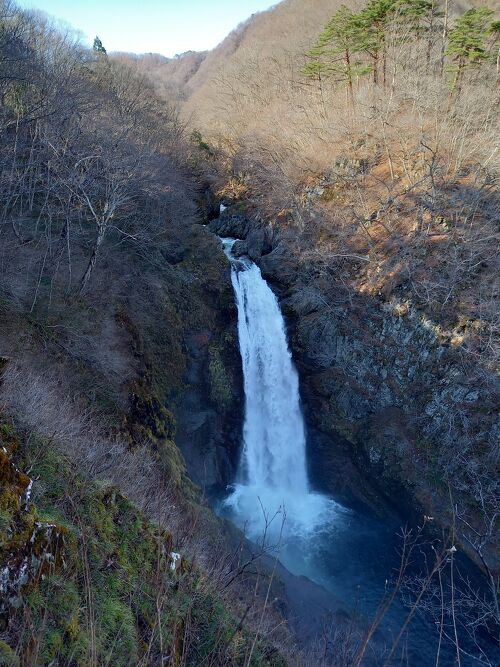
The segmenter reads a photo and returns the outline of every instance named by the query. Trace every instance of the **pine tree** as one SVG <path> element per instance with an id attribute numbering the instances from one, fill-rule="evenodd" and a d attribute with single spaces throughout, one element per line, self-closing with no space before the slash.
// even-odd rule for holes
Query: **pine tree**
<path id="1" fill-rule="evenodd" d="M 482 62 L 488 59 L 488 53 L 486 41 L 491 18 L 494 12 L 486 6 L 468 10 L 458 19 L 454 27 L 449 33 L 448 44 L 445 54 L 449 56 L 453 62 L 449 69 L 454 75 L 452 86 L 452 93 L 458 89 L 466 69 L 479 66 Z"/>
<path id="2" fill-rule="evenodd" d="M 387 57 L 386 48 L 386 31 L 397 5 L 397 0 L 370 0 L 367 5 L 359 15 L 359 23 L 363 39 L 362 50 L 368 54 L 372 61 L 373 83 L 378 84 L 379 65 L 380 57 L 382 57 L 382 67 L 384 82 L 385 85 L 386 57 Z"/>
<path id="3" fill-rule="evenodd" d="M 358 15 L 353 13 L 343 4 L 328 23 L 316 42 L 306 55 L 310 60 L 302 70 L 306 76 L 321 78 L 327 76 L 332 77 L 337 81 L 346 83 L 351 104 L 354 105 L 353 82 L 355 78 L 367 73 L 369 69 L 360 62 L 359 57 L 363 42 L 362 29 Z"/>
<path id="4" fill-rule="evenodd" d="M 107 52 L 100 39 L 98 36 L 96 36 L 93 43 L 93 51 L 101 55 L 107 55 Z"/>
<path id="5" fill-rule="evenodd" d="M 426 60 L 429 67 L 431 57 L 432 49 L 437 33 L 442 30 L 442 18 L 445 14 L 440 8 L 438 0 L 398 0 L 395 6 L 395 11 L 396 17 L 403 25 L 409 29 L 409 34 L 420 39 L 427 39 Z"/>
<path id="6" fill-rule="evenodd" d="M 395 13 L 404 20 L 415 34 L 420 35 L 427 32 L 429 24 L 437 14 L 443 14 L 438 10 L 436 0 L 397 0 L 394 9 Z"/>
<path id="7" fill-rule="evenodd" d="M 330 65 L 328 57 L 328 52 L 331 36 L 328 24 L 318 38 L 316 42 L 305 55 L 308 60 L 302 71 L 308 78 L 316 78 L 319 80 L 330 71 Z"/>

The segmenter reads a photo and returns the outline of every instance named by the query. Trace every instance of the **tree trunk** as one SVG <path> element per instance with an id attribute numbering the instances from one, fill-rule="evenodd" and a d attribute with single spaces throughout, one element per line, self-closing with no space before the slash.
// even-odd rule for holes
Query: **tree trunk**
<path id="1" fill-rule="evenodd" d="M 347 48 L 345 54 L 347 72 L 348 84 L 348 92 L 350 103 L 352 108 L 354 108 L 354 103 L 353 86 L 351 66 L 350 59 L 350 54 Z"/>
<path id="2" fill-rule="evenodd" d="M 83 275 L 80 284 L 80 295 L 84 292 L 91 277 L 91 275 L 96 263 L 100 247 L 104 239 L 106 230 L 106 224 L 102 222 L 98 224 L 98 233 L 90 259 L 84 274 Z"/>
<path id="3" fill-rule="evenodd" d="M 373 84 L 376 85 L 378 84 L 378 53 L 377 53 L 372 57 L 373 61 Z"/>
<path id="4" fill-rule="evenodd" d="M 448 32 L 449 3 L 449 0 L 445 0 L 445 5 L 444 16 L 442 38 L 441 53 L 440 72 L 443 76 L 446 45 L 446 43 Z"/>
<path id="5" fill-rule="evenodd" d="M 456 76 L 453 85 L 452 92 L 457 94 L 460 92 L 461 84 L 462 79 L 465 66 L 464 58 L 460 58 L 458 62 L 458 67 Z"/>

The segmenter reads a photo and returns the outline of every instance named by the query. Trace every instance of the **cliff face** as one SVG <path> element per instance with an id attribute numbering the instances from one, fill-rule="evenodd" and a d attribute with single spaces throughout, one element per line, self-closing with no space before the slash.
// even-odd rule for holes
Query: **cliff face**
<path id="1" fill-rule="evenodd" d="M 236 319 L 228 263 L 217 242 L 194 216 L 190 224 L 168 227 L 168 240 L 154 269 L 146 261 L 127 291 L 68 301 L 63 310 L 41 309 L 28 315 L 9 302 L 1 302 L 0 411 L 0 663 L 5 664 L 99 664 L 134 665 L 145 659 L 153 664 L 163 661 L 167 645 L 172 659 L 198 664 L 206 660 L 221 664 L 237 664 L 248 647 L 239 601 L 232 610 L 223 592 L 239 579 L 220 555 L 241 546 L 242 535 L 227 530 L 207 508 L 200 487 L 210 495 L 231 480 L 239 443 L 241 411 L 240 363 L 235 331 Z M 282 657 L 271 647 L 262 650 L 258 641 L 254 664 L 282 665 Z M 234 598 L 247 600 L 244 586 Z M 96 315 L 90 322 L 88 308 Z"/>
<path id="2" fill-rule="evenodd" d="M 200 240 L 190 260 L 191 269 L 200 277 L 196 321 L 190 323 L 188 318 L 184 318 L 183 345 L 185 357 L 185 369 L 182 379 L 182 388 L 174 392 L 173 407 L 177 422 L 177 434 L 176 441 L 184 457 L 189 475 L 209 496 L 219 493 L 234 478 L 240 446 L 244 399 L 242 386 L 241 369 L 237 336 L 237 316 L 230 276 L 230 268 L 218 242 L 203 228 L 196 232 Z"/>
<path id="3" fill-rule="evenodd" d="M 267 223 L 251 208 L 244 225 L 240 216 L 226 211 L 222 220 L 211 222 L 211 229 L 245 239 L 243 251 L 259 236 L 264 239 L 254 256 L 264 275 L 276 289 L 288 320 L 291 345 L 300 375 L 302 396 L 306 415 L 311 475 L 317 486 L 344 502 L 382 515 L 389 513 L 415 522 L 425 514 L 447 529 L 457 520 L 457 512 L 485 536 L 494 496 L 494 451 L 499 428 L 495 409 L 499 392 L 493 376 L 467 358 L 455 343 L 456 332 L 447 332 L 420 310 L 393 294 L 385 298 L 363 295 L 349 286 L 345 271 L 322 266 L 311 249 L 310 233 L 275 220 Z M 478 554 L 468 541 L 472 537 L 464 523 L 458 523 L 457 537 L 468 554 L 479 561 Z M 492 534 L 486 537 L 484 552 L 492 569 L 500 567 Z M 491 489 L 480 475 L 490 468 Z"/>
<path id="4" fill-rule="evenodd" d="M 339 433 L 355 447 L 351 453 L 358 468 L 367 471 L 377 491 L 391 507 L 405 514 L 409 511 L 415 518 L 422 509 L 445 525 L 452 520 L 448 485 L 451 479 L 462 480 L 455 490 L 463 502 L 469 492 L 474 492 L 472 475 L 466 482 L 465 459 L 459 455 L 460 444 L 466 445 L 470 456 L 495 440 L 495 391 L 479 377 L 474 383 L 471 368 L 464 367 L 463 359 L 447 345 L 440 342 L 418 312 L 401 310 L 397 303 L 374 304 L 354 298 L 349 308 L 340 308 L 325 328 L 324 313 L 294 313 L 293 347 L 302 369 L 304 396 L 310 421 L 321 434 Z M 332 470 L 333 474 L 320 480 L 332 490 L 340 473 Z M 312 438 L 313 449 L 318 439 Z"/>

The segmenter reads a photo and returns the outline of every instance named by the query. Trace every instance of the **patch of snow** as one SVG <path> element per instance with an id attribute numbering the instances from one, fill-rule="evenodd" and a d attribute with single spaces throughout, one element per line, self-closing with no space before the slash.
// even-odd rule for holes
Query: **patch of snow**
<path id="1" fill-rule="evenodd" d="M 22 503 L 24 507 L 25 510 L 27 510 L 30 502 L 32 491 L 33 484 L 33 480 L 30 479 L 29 483 L 23 495 L 22 499 Z"/>
<path id="2" fill-rule="evenodd" d="M 170 555 L 171 560 L 170 569 L 175 572 L 177 568 L 177 564 L 180 559 L 181 559 L 181 555 L 180 554 L 175 552 L 171 552 Z"/>

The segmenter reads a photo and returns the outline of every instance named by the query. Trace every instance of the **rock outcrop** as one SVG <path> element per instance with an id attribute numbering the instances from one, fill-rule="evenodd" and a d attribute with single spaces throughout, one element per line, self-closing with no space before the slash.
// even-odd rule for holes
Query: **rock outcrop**
<path id="1" fill-rule="evenodd" d="M 388 513 L 399 515 L 403 520 L 418 521 L 425 513 L 445 528 L 451 526 L 456 504 L 481 532 L 487 519 L 481 512 L 479 495 L 482 491 L 478 471 L 487 464 L 500 430 L 495 407 L 499 398 L 498 386 L 492 377 L 464 358 L 450 336 L 418 309 L 393 297 L 375 298 L 350 291 L 340 276 L 319 274 L 290 229 L 283 228 L 274 234 L 269 252 L 265 255 L 253 254 L 264 275 L 277 290 L 290 327 L 289 337 L 301 380 L 301 391 L 309 429 L 308 440 L 311 474 L 316 485 L 344 502 L 382 515 Z M 237 246 L 237 252 L 250 254 L 250 242 L 261 223 L 250 218 L 245 222 L 238 218 L 238 231 L 243 239 Z M 491 569 L 498 570 L 500 566 L 493 540 L 484 549 Z M 468 544 L 465 530 L 461 539 L 464 550 L 477 561 L 477 552 Z M 323 295 L 336 287 L 339 295 L 338 303 L 332 304 Z M 226 220 L 233 219 L 228 210 Z"/>

